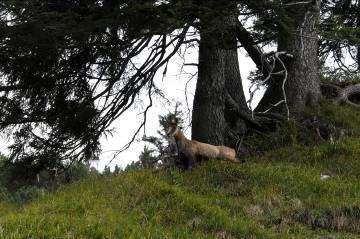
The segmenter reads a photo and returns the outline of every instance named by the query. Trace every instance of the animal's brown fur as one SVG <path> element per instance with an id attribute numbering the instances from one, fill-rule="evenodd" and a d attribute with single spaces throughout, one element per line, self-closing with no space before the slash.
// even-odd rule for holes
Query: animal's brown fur
<path id="1" fill-rule="evenodd" d="M 195 140 L 191 140 L 187 139 L 181 131 L 176 124 L 171 124 L 167 130 L 167 135 L 174 138 L 178 146 L 178 150 L 188 156 L 193 157 L 200 156 L 204 156 L 208 158 L 212 158 L 227 159 L 234 162 L 239 162 L 236 156 L 236 152 L 234 149 L 224 146 L 216 146 L 209 144 L 203 143 Z"/>

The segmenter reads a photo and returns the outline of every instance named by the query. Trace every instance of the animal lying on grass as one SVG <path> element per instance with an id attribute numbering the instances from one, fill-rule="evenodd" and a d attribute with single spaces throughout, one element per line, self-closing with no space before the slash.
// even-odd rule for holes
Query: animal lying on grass
<path id="1" fill-rule="evenodd" d="M 240 162 L 236 155 L 236 151 L 234 149 L 224 146 L 216 146 L 204 143 L 194 140 L 190 140 L 186 138 L 178 126 L 176 120 L 171 120 L 168 127 L 166 129 L 166 135 L 171 138 L 174 139 L 177 145 L 179 158 L 182 160 L 183 166 L 187 169 L 191 168 L 196 161 L 196 159 L 200 157 L 211 158 L 226 159 L 235 162 Z"/>

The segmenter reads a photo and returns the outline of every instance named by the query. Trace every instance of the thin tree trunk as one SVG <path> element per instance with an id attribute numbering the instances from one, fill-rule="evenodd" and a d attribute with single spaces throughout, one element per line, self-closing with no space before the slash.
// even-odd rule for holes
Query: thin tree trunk
<path id="1" fill-rule="evenodd" d="M 231 97 L 237 104 L 244 113 L 249 113 L 249 109 L 247 106 L 246 100 L 243 89 L 242 80 L 239 67 L 238 55 L 237 46 L 237 39 L 235 34 L 235 30 L 238 20 L 236 15 L 232 15 L 227 18 L 225 22 L 226 24 L 226 33 L 225 35 L 228 40 L 226 41 L 225 62 L 225 87 L 227 92 Z M 240 119 L 234 111 L 230 105 L 226 105 L 225 110 L 225 118 L 227 125 L 227 130 L 225 136 L 225 145 L 231 147 L 236 147 L 237 138 L 241 137 L 246 131 L 246 126 L 243 120 Z"/>
<path id="2" fill-rule="evenodd" d="M 360 45 L 358 45 L 357 48 L 356 62 L 357 64 L 357 70 L 360 71 Z"/>
<path id="3" fill-rule="evenodd" d="M 268 86 L 265 92 L 263 97 L 260 101 L 255 110 L 257 112 L 263 112 L 271 108 L 283 99 L 282 84 L 282 80 L 283 82 L 284 78 L 279 76 L 271 76 L 270 80 L 269 81 Z M 282 112 L 281 107 L 273 108 L 274 112 Z M 279 70 L 278 69 L 277 67 L 275 71 Z"/>

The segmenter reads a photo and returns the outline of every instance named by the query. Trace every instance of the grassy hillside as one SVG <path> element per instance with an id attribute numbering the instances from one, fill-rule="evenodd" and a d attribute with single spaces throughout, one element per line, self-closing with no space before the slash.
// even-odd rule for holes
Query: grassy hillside
<path id="1" fill-rule="evenodd" d="M 87 180 L 64 187 L 21 208 L 14 208 L 0 203 L 0 238 L 189 238 L 360 238 L 360 140 L 347 140 L 331 144 L 326 143 L 321 146 L 284 148 L 269 152 L 263 156 L 248 158 L 244 164 L 238 164 L 221 161 L 206 162 L 187 172 L 180 172 L 176 170 L 150 170 L 127 172 L 115 177 Z M 321 174 L 331 175 L 326 179 L 321 179 Z"/>

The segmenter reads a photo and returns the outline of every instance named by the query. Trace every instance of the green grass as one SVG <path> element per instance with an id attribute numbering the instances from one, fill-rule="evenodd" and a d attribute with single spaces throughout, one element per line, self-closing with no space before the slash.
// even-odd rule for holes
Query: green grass
<path id="1" fill-rule="evenodd" d="M 127 172 L 119 176 L 100 179 L 90 179 L 60 188 L 55 192 L 49 194 L 20 208 L 0 203 L 0 238 L 146 238 L 320 238 L 360 238 L 360 140 L 349 139 L 333 144 L 326 143 L 318 146 L 281 148 L 267 153 L 261 157 L 249 158 L 242 165 L 223 161 L 210 161 L 199 165 L 190 171 L 182 172 L 175 170 L 150 170 Z M 325 180 L 320 179 L 320 174 L 328 174 L 332 177 Z"/>
<path id="2" fill-rule="evenodd" d="M 312 109 L 307 109 L 307 112 L 302 112 L 304 118 L 314 116 L 315 113 L 321 121 L 330 123 L 337 127 L 337 128 L 341 128 L 353 131 L 360 132 L 360 110 L 352 106 L 344 104 L 342 105 L 329 104 L 328 102 L 324 101 L 316 110 Z"/>

